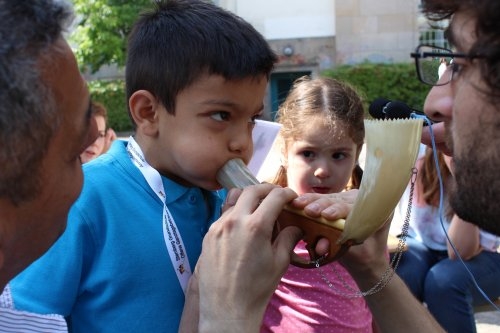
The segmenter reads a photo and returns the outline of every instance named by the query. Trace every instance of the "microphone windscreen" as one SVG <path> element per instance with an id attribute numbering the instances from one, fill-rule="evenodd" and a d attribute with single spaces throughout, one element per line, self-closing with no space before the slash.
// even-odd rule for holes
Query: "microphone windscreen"
<path id="1" fill-rule="evenodd" d="M 372 102 L 369 107 L 369 113 L 373 118 L 378 119 L 382 119 L 386 118 L 386 116 L 384 112 L 384 107 L 391 101 L 385 98 L 379 97 Z"/>
<path id="2" fill-rule="evenodd" d="M 412 113 L 412 111 L 409 106 L 404 103 L 400 101 L 393 101 L 385 108 L 386 117 L 390 119 L 403 119 L 410 118 Z"/>

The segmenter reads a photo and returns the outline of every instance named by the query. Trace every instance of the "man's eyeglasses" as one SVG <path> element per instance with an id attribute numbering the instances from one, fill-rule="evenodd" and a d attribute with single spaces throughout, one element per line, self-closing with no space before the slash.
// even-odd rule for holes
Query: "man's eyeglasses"
<path id="1" fill-rule="evenodd" d="M 413 54 L 412 52 L 410 57 L 415 58 L 416 70 L 420 81 L 426 84 L 434 86 L 439 86 L 448 84 L 453 79 L 453 75 L 457 70 L 458 65 L 454 63 L 454 58 L 466 58 L 470 59 L 477 58 L 463 53 L 454 53 L 449 49 L 428 45 L 419 45 Z"/>

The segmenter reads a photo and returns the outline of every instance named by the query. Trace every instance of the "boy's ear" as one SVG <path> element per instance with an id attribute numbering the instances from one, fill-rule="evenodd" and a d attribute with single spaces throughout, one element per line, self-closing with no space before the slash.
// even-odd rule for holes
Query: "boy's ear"
<path id="1" fill-rule="evenodd" d="M 146 135 L 151 136 L 155 136 L 158 131 L 158 112 L 160 112 L 160 104 L 155 96 L 146 90 L 139 90 L 134 92 L 129 99 L 129 108 L 133 119 L 137 127 L 137 130 Z"/>

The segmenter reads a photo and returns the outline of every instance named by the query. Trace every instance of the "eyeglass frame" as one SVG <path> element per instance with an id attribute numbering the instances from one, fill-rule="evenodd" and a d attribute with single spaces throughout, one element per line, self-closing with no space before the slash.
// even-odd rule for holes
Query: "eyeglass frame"
<path id="1" fill-rule="evenodd" d="M 477 55 L 473 55 L 462 53 L 455 53 L 445 47 L 441 47 L 433 45 L 425 44 L 420 44 L 410 55 L 410 57 L 415 59 L 416 70 L 418 78 L 423 83 L 432 86 L 441 86 L 445 85 L 449 83 L 453 80 L 454 71 L 452 70 L 448 81 L 443 82 L 439 82 L 432 83 L 425 80 L 422 76 L 419 63 L 420 63 L 420 59 L 424 59 L 428 57 L 449 57 L 453 59 L 456 58 L 467 58 L 468 60 L 472 60 L 476 58 L 481 58 L 482 56 Z M 418 52 L 422 47 L 426 47 L 443 50 L 448 52 Z"/>

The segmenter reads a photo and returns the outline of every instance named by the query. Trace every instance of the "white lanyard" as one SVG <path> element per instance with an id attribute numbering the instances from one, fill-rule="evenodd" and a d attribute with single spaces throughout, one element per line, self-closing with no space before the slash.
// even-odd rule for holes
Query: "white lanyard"
<path id="1" fill-rule="evenodd" d="M 162 180 L 159 172 L 149 165 L 145 159 L 141 149 L 132 136 L 127 143 L 127 149 L 130 159 L 141 172 L 149 185 L 163 203 L 163 230 L 164 240 L 173 266 L 178 278 L 180 284 L 185 294 L 188 281 L 191 276 L 191 270 L 187 254 L 182 238 L 174 220 L 165 202 L 166 196 Z"/>

